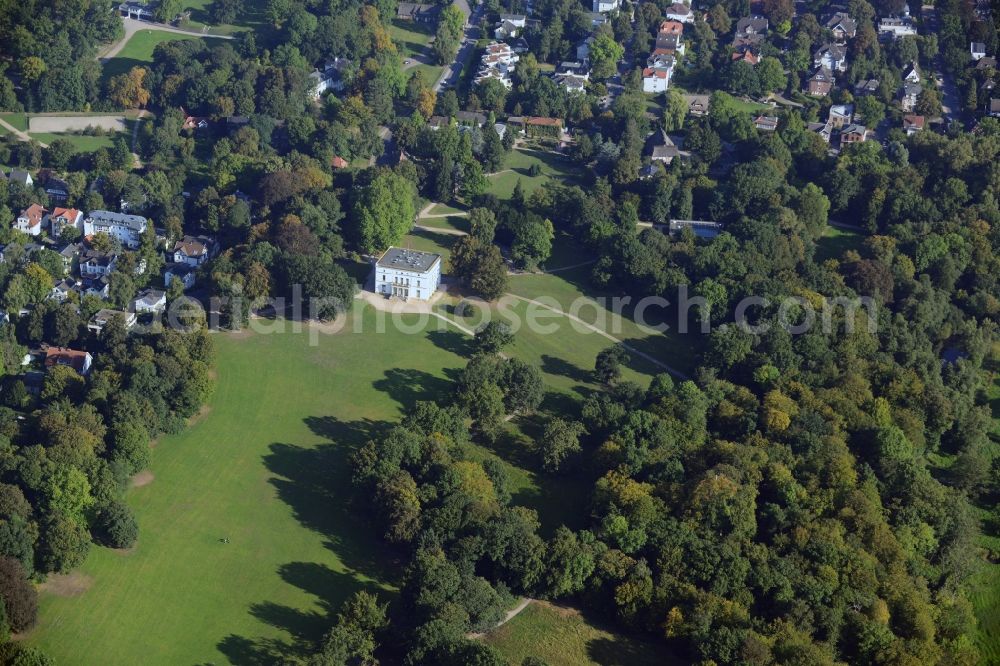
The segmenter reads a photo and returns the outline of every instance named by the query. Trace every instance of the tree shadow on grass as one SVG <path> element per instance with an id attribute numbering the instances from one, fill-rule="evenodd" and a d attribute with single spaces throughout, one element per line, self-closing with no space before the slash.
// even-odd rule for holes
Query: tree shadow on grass
<path id="1" fill-rule="evenodd" d="M 437 330 L 431 331 L 426 335 L 430 341 L 440 348 L 465 358 L 469 357 L 472 352 L 472 341 L 466 334 L 450 329 L 448 330 Z"/>
<path id="2" fill-rule="evenodd" d="M 217 649 L 225 655 L 231 663 L 246 666 L 271 666 L 284 662 L 290 656 L 303 652 L 302 647 L 294 645 L 278 639 L 263 638 L 253 639 L 231 634 L 216 644 Z"/>
<path id="3" fill-rule="evenodd" d="M 420 370 L 401 368 L 394 368 L 386 371 L 384 378 L 374 382 L 373 387 L 378 391 L 388 395 L 406 409 L 412 408 L 416 402 L 433 400 L 443 395 L 447 395 L 452 389 L 451 382 L 445 379 Z"/>
<path id="4" fill-rule="evenodd" d="M 562 376 L 566 377 L 574 381 L 586 383 L 593 381 L 593 373 L 584 369 L 561 358 L 545 354 L 541 356 L 542 365 L 541 370 L 548 374 Z"/>

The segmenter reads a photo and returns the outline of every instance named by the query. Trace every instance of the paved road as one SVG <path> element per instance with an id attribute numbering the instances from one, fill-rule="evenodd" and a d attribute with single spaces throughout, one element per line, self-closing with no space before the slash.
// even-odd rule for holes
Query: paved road
<path id="1" fill-rule="evenodd" d="M 198 38 L 212 37 L 211 38 L 231 40 L 233 36 L 208 34 L 200 32 L 181 29 L 165 24 L 143 21 L 127 18 L 122 18 L 124 29 L 124 37 L 98 57 L 103 61 L 113 58 L 121 51 L 132 35 L 141 30 L 154 30 L 186 35 Z"/>
<path id="2" fill-rule="evenodd" d="M 475 9 L 470 8 L 467 0 L 455 0 L 455 4 L 466 17 L 465 33 L 455 58 L 445 69 L 433 87 L 434 92 L 440 92 L 443 86 L 456 84 L 461 76 L 462 64 L 473 56 L 478 35 L 478 25 L 484 11 L 482 5 L 476 5 Z"/>
<path id="3" fill-rule="evenodd" d="M 940 53 L 934 58 L 934 68 L 941 76 L 941 81 L 935 85 L 941 94 L 942 110 L 943 119 L 946 123 L 959 117 L 961 113 L 962 105 L 958 89 L 951 74 L 945 69 L 942 57 Z M 939 35 L 940 25 L 935 6 L 926 5 L 921 8 L 925 24 L 933 32 Z"/>

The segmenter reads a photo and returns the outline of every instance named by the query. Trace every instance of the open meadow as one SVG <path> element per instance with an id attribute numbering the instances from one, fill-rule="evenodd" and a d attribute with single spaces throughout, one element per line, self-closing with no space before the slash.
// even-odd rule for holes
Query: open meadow
<path id="1" fill-rule="evenodd" d="M 318 344 L 311 347 L 308 324 L 302 333 L 221 333 L 215 336 L 218 351 L 216 391 L 201 415 L 184 433 L 159 439 L 148 473 L 141 474 L 128 498 L 142 529 L 137 546 L 125 553 L 95 547 L 85 565 L 68 578 L 56 577 L 42 589 L 40 623 L 25 639 L 62 663 L 127 664 L 266 663 L 273 653 L 293 654 L 296 647 L 321 637 L 340 602 L 359 588 L 378 590 L 389 600 L 402 572 L 367 524 L 357 520 L 349 504 L 349 453 L 396 421 L 413 402 L 444 397 L 470 350 L 468 335 L 437 317 L 420 326 L 416 315 L 403 315 L 400 321 L 416 331 L 408 335 L 389 323 L 377 333 L 376 312 L 358 302 L 360 333 L 351 325 L 336 333 L 315 333 Z M 537 509 L 546 534 L 562 523 L 581 528 L 589 485 L 585 480 L 551 479 L 537 473 L 530 443 L 538 424 L 534 416 L 514 418 L 505 437 L 492 447 L 470 446 L 470 458 L 497 457 L 508 466 L 515 501 Z M 541 367 L 548 392 L 542 412 L 571 396 L 580 397 L 595 389 L 590 373 L 596 353 L 611 343 L 597 335 L 574 334 L 564 317 L 559 335 L 541 335 L 525 329 L 518 333 L 509 353 Z M 635 357 L 625 370 L 625 378 L 646 384 L 658 368 Z M 475 323 L 454 315 L 450 297 L 438 311 L 468 328 Z M 523 316 L 526 302 L 513 300 L 509 311 Z"/>
<path id="2" fill-rule="evenodd" d="M 133 66 L 145 66 L 152 63 L 154 50 L 157 45 L 163 42 L 190 39 L 213 39 L 208 36 L 202 37 L 159 30 L 143 29 L 134 33 L 125 45 L 114 57 L 103 62 L 102 77 L 105 81 L 116 75 L 128 72 Z"/>

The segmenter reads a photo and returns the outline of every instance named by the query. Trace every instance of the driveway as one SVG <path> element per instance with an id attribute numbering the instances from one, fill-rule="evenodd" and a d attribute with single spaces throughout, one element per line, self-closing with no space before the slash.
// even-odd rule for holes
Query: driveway
<path id="1" fill-rule="evenodd" d="M 117 131 L 126 131 L 124 115 L 117 115 L 83 116 L 73 115 L 71 116 L 30 116 L 28 121 L 29 126 L 27 131 L 37 133 L 60 133 L 83 130 L 89 127 L 100 127 L 106 130 Z"/>

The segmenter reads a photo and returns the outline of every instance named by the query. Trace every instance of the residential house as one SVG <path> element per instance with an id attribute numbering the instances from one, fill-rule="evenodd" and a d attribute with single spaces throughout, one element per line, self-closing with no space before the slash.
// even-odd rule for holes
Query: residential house
<path id="1" fill-rule="evenodd" d="M 331 160 L 331 164 L 332 168 L 337 169 L 343 169 L 348 167 L 349 163 L 343 157 L 339 156 L 334 156 Z"/>
<path id="2" fill-rule="evenodd" d="M 376 262 L 375 279 L 375 291 L 388 297 L 413 298 L 420 300 L 429 300 L 437 290 L 441 279 L 442 258 L 439 254 L 400 248 L 390 246 Z"/>
<path id="3" fill-rule="evenodd" d="M 508 44 L 501 42 L 491 42 L 484 50 L 479 68 L 474 82 L 479 83 L 491 79 L 496 80 L 509 89 L 513 86 L 510 77 L 514 70 L 519 57 Z"/>
<path id="4" fill-rule="evenodd" d="M 189 130 L 204 129 L 209 126 L 209 122 L 207 118 L 188 114 L 184 107 L 178 107 L 184 118 L 182 125 L 182 130 Z"/>
<path id="5" fill-rule="evenodd" d="M 147 289 L 142 292 L 132 301 L 131 306 L 132 311 L 136 313 L 161 313 L 165 311 L 166 307 L 166 293 L 161 290 Z"/>
<path id="6" fill-rule="evenodd" d="M 732 55 L 732 62 L 743 61 L 753 66 L 760 62 L 760 56 L 756 48 L 743 44 Z"/>
<path id="7" fill-rule="evenodd" d="M 191 265 L 184 263 L 174 263 L 166 266 L 163 274 L 164 284 L 168 288 L 176 279 L 182 283 L 184 290 L 192 289 L 196 282 L 196 269 Z"/>
<path id="8" fill-rule="evenodd" d="M 985 44 L 977 42 L 972 42 L 970 45 L 970 49 L 971 59 L 974 61 L 978 61 L 986 56 L 986 49 Z"/>
<path id="9" fill-rule="evenodd" d="M 753 122 L 756 129 L 766 132 L 773 132 L 778 129 L 779 119 L 775 116 L 763 115 L 763 114 L 756 117 Z"/>
<path id="10" fill-rule="evenodd" d="M 63 263 L 65 273 L 73 272 L 74 265 L 83 247 L 82 243 L 72 243 L 61 249 L 59 253 Z"/>
<path id="11" fill-rule="evenodd" d="M 186 235 L 176 242 L 171 252 L 172 262 L 179 263 L 183 263 L 193 266 L 199 266 L 209 259 L 214 252 L 215 244 L 214 240 L 205 236 L 194 236 Z"/>
<path id="12" fill-rule="evenodd" d="M 832 128 L 829 122 L 822 123 L 820 122 L 811 122 L 807 124 L 807 130 L 816 134 L 826 143 L 830 143 L 832 132 Z"/>
<path id="13" fill-rule="evenodd" d="M 825 27 L 833 33 L 834 39 L 840 42 L 853 38 L 856 34 L 857 24 L 850 16 L 843 12 L 837 12 L 826 22 Z"/>
<path id="14" fill-rule="evenodd" d="M 335 82 L 333 78 L 325 73 L 316 69 L 310 75 L 310 85 L 309 87 L 311 99 L 318 100 L 327 92 L 333 88 Z"/>
<path id="15" fill-rule="evenodd" d="M 592 12 L 603 13 L 614 11 L 620 8 L 620 0 L 592 0 Z"/>
<path id="16" fill-rule="evenodd" d="M 47 209 L 43 208 L 40 204 L 34 203 L 29 206 L 22 211 L 15 221 L 14 228 L 22 232 L 32 236 L 37 236 L 41 234 L 43 221 L 48 213 Z"/>
<path id="17" fill-rule="evenodd" d="M 695 117 L 700 117 L 705 116 L 708 112 L 710 104 L 710 95 L 705 95 L 685 94 L 684 98 L 688 106 L 688 114 Z"/>
<path id="18" fill-rule="evenodd" d="M 573 93 L 581 93 L 585 92 L 589 77 L 570 73 L 560 73 L 558 72 L 553 75 L 553 80 L 568 92 Z"/>
<path id="19" fill-rule="evenodd" d="M 77 209 L 56 207 L 49 215 L 49 221 L 50 235 L 54 238 L 59 238 L 66 228 L 73 228 L 82 232 L 83 213 Z"/>
<path id="20" fill-rule="evenodd" d="M 137 323 L 137 317 L 136 313 L 110 309 L 101 309 L 91 318 L 87 325 L 88 330 L 96 334 L 100 334 L 108 323 L 117 318 L 121 321 L 126 331 L 130 330 Z"/>
<path id="21" fill-rule="evenodd" d="M 834 72 L 846 72 L 848 67 L 847 54 L 847 46 L 839 44 L 829 43 L 820 47 L 813 55 L 813 63 L 815 67 L 820 67 L 828 69 Z"/>
<path id="22" fill-rule="evenodd" d="M 915 108 L 918 101 L 919 97 L 923 90 L 921 85 L 915 83 L 905 82 L 901 88 L 899 94 L 900 107 L 905 112 L 912 112 Z"/>
<path id="23" fill-rule="evenodd" d="M 852 124 L 842 129 L 840 136 L 840 141 L 842 146 L 865 141 L 868 138 L 869 130 L 862 125 L 856 124 Z"/>
<path id="24" fill-rule="evenodd" d="M 878 79 L 869 79 L 860 81 L 855 86 L 854 93 L 856 97 L 868 95 L 873 95 L 878 92 L 880 83 Z"/>
<path id="25" fill-rule="evenodd" d="M 643 92 L 648 93 L 660 93 L 664 92 L 669 88 L 669 84 L 673 69 L 673 58 L 668 62 L 662 61 L 655 67 L 648 67 L 643 70 L 642 74 Z"/>
<path id="26" fill-rule="evenodd" d="M 907 114 L 903 116 L 902 125 L 904 131 L 906 132 L 907 136 L 911 136 L 916 133 L 923 130 L 925 125 L 925 117 L 921 115 Z"/>
<path id="27" fill-rule="evenodd" d="M 980 71 L 990 69 L 997 69 L 997 61 L 996 57 L 990 56 L 986 56 L 979 59 L 976 64 L 976 69 Z"/>
<path id="28" fill-rule="evenodd" d="M 595 37 L 590 35 L 576 46 L 576 58 L 580 61 L 585 61 L 589 60 L 590 49 Z"/>
<path id="29" fill-rule="evenodd" d="M 63 347 L 47 347 L 45 350 L 45 367 L 49 369 L 58 365 L 72 367 L 79 375 L 86 376 L 89 372 L 92 365 L 93 359 L 90 353 Z"/>
<path id="30" fill-rule="evenodd" d="M 915 62 L 906 69 L 903 79 L 906 82 L 917 84 L 921 83 L 922 78 L 918 67 Z"/>
<path id="31" fill-rule="evenodd" d="M 95 278 L 85 278 L 81 279 L 80 287 L 86 295 L 91 295 L 106 301 L 109 297 L 109 281 L 107 275 Z"/>
<path id="32" fill-rule="evenodd" d="M 69 297 L 70 293 L 74 291 L 75 283 L 69 280 L 64 279 L 53 286 L 48 297 L 49 298 L 60 303 L 66 302 Z"/>
<path id="33" fill-rule="evenodd" d="M 427 23 L 432 22 L 436 19 L 439 5 L 402 2 L 397 5 L 397 19 L 401 20 Z"/>
<path id="34" fill-rule="evenodd" d="M 676 157 L 689 157 L 691 153 L 686 153 L 681 150 L 670 136 L 663 129 L 658 132 L 654 133 L 647 143 L 647 149 L 649 153 L 651 162 L 661 162 L 666 165 L 670 165 Z"/>
<path id="35" fill-rule="evenodd" d="M 81 254 L 79 260 L 79 273 L 81 277 L 90 278 L 101 277 L 110 275 L 114 270 L 117 264 L 118 256 L 113 253 L 107 253 L 94 249 L 90 249 Z"/>
<path id="36" fill-rule="evenodd" d="M 683 23 L 693 23 L 695 19 L 694 14 L 688 5 L 681 3 L 675 2 L 667 8 L 664 13 L 665 19 L 676 21 Z"/>
<path id="37" fill-rule="evenodd" d="M 435 115 L 427 119 L 427 126 L 434 131 L 450 126 L 451 120 L 445 116 Z"/>
<path id="38" fill-rule="evenodd" d="M 987 112 L 991 117 L 995 117 L 1000 118 L 1000 99 L 996 98 L 990 98 L 987 107 Z"/>
<path id="39" fill-rule="evenodd" d="M 657 37 L 652 55 L 669 55 L 673 56 L 680 55 L 684 55 L 686 48 L 681 35 L 660 33 Z"/>
<path id="40" fill-rule="evenodd" d="M 488 120 L 487 115 L 477 112 L 463 111 L 459 111 L 454 115 L 459 125 L 464 126 L 482 128 Z"/>
<path id="41" fill-rule="evenodd" d="M 738 20 L 735 29 L 735 35 L 763 35 L 768 31 L 769 25 L 768 18 L 761 16 L 754 15 L 752 16 L 744 17 Z"/>
<path id="42" fill-rule="evenodd" d="M 807 82 L 806 91 L 810 96 L 823 97 L 828 96 L 833 87 L 834 79 L 831 71 L 824 68 L 819 68 Z"/>
<path id="43" fill-rule="evenodd" d="M 39 173 L 41 183 L 51 203 L 63 203 L 69 198 L 69 185 L 64 180 L 52 175 L 50 171 L 46 170 Z"/>
<path id="44" fill-rule="evenodd" d="M 14 169 L 10 172 L 9 181 L 15 183 L 27 188 L 33 187 L 34 183 L 33 179 L 28 171 L 21 169 Z"/>
<path id="45" fill-rule="evenodd" d="M 658 31 L 658 35 L 675 35 L 679 36 L 683 34 L 684 28 L 684 24 L 681 22 L 673 20 L 664 20 L 661 24 Z"/>
<path id="46" fill-rule="evenodd" d="M 833 128 L 838 129 L 851 124 L 853 120 L 854 108 L 854 104 L 838 104 L 830 107 L 828 115 L 828 122 Z"/>
<path id="47" fill-rule="evenodd" d="M 908 17 L 896 18 L 898 17 L 882 18 L 879 24 L 879 34 L 889 36 L 893 39 L 897 39 L 904 36 L 914 36 L 918 34 L 915 26 L 912 20 Z"/>
<path id="48" fill-rule="evenodd" d="M 103 210 L 95 210 L 90 212 L 84 220 L 84 234 L 88 236 L 99 233 L 105 233 L 120 240 L 123 244 L 132 249 L 139 248 L 141 236 L 145 231 L 147 226 L 147 221 L 145 217 Z"/>

